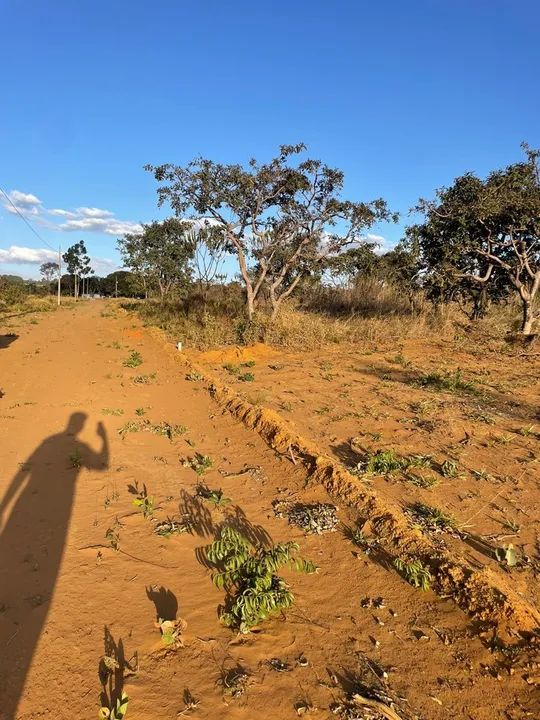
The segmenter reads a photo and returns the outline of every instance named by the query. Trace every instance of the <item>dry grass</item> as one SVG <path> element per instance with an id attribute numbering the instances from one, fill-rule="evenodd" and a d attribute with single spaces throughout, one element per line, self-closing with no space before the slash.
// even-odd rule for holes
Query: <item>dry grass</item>
<path id="1" fill-rule="evenodd" d="M 36 312 L 45 312 L 53 310 L 57 307 L 57 300 L 56 296 L 40 296 L 34 295 L 22 296 L 14 301 L 5 297 L 0 294 L 0 320 L 9 315 Z M 62 297 L 62 306 L 70 306 L 74 301 L 70 298 Z"/>
<path id="2" fill-rule="evenodd" d="M 431 336 L 444 336 L 471 341 L 470 328 L 485 341 L 503 346 L 505 335 L 518 324 L 519 309 L 513 304 L 493 307 L 487 318 L 472 325 L 456 304 L 435 305 L 425 300 L 421 293 L 411 298 L 392 285 L 382 285 L 374 279 L 367 279 L 350 289 L 325 287 L 305 292 L 302 298 L 284 305 L 278 317 L 272 324 L 267 313 L 261 310 L 250 324 L 245 317 L 241 292 L 236 288 L 220 288 L 205 306 L 197 305 L 190 297 L 172 302 L 138 301 L 122 303 L 124 308 L 136 311 L 147 325 L 157 326 L 164 330 L 176 341 L 182 341 L 185 347 L 202 350 L 231 345 L 247 345 L 262 341 L 274 346 L 295 350 L 311 350 L 330 344 L 352 344 L 365 347 L 375 343 L 400 341 L 409 338 L 427 338 Z"/>
<path id="3" fill-rule="evenodd" d="M 455 310 L 451 309 L 444 312 L 425 312 L 403 316 L 398 314 L 364 316 L 356 315 L 346 318 L 310 311 L 291 304 L 285 306 L 275 322 L 271 323 L 267 314 L 259 313 L 251 324 L 247 323 L 244 317 L 227 313 L 213 314 L 209 312 L 198 317 L 186 316 L 181 303 L 131 302 L 123 304 L 124 308 L 138 312 L 145 324 L 157 326 L 164 330 L 176 341 L 181 340 L 186 347 L 193 347 L 201 350 L 228 345 L 249 344 L 263 340 L 269 344 L 290 349 L 313 349 L 328 344 L 346 343 L 365 344 L 393 339 L 397 340 L 409 337 L 424 337 L 435 331 L 451 331 Z"/>

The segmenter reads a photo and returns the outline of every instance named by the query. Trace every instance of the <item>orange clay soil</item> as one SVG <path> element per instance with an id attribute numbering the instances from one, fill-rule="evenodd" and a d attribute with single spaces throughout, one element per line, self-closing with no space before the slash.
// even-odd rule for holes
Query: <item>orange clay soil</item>
<path id="1" fill-rule="evenodd" d="M 189 353 L 189 357 L 249 401 L 276 410 L 297 433 L 314 441 L 319 448 L 344 466 L 353 470 L 360 464 L 359 481 L 395 509 L 410 511 L 416 502 L 439 509 L 452 518 L 459 532 L 428 531 L 435 544 L 465 556 L 472 568 L 487 568 L 511 584 L 525 601 L 540 609 L 540 376 L 540 344 L 525 351 L 502 342 L 495 344 L 481 337 L 413 341 L 361 350 L 350 347 L 327 347 L 316 353 L 272 353 L 266 358 L 264 346 L 247 347 L 243 352 L 224 350 L 219 358 L 213 353 Z M 393 450 L 398 457 L 430 456 L 429 467 L 410 467 L 405 472 L 363 473 L 361 462 L 377 451 Z M 458 369 L 460 381 L 473 386 L 451 391 L 421 384 L 430 373 L 452 378 Z M 513 544 L 519 564 L 510 571 L 495 556 L 495 550 Z M 254 379 L 246 381 L 237 379 L 248 371 Z M 411 526 L 418 519 L 411 515 Z"/>
<path id="2" fill-rule="evenodd" d="M 512 657 L 493 649 L 492 636 L 449 601 L 411 587 L 392 570 L 376 563 L 339 532 L 308 536 L 273 513 L 272 501 L 332 502 L 321 485 L 306 481 L 304 468 L 270 449 L 259 436 L 219 409 L 200 383 L 185 380 L 186 371 L 151 333 L 99 300 L 51 313 L 13 318 L 0 329 L 0 719 L 96 717 L 103 689 L 99 672 L 105 654 L 118 662 L 109 681 L 129 694 L 128 720 L 177 718 L 254 718 L 333 717 L 330 708 L 355 688 L 356 680 L 385 690 L 397 700 L 395 710 L 401 718 L 500 720 L 540 717 L 538 666 L 530 654 Z M 461 521 L 481 508 L 483 498 L 504 489 L 474 520 L 476 532 L 501 533 L 501 515 L 521 526 L 513 544 L 534 559 L 537 551 L 522 540 L 538 529 L 536 439 L 512 431 L 532 424 L 531 382 L 512 391 L 513 406 L 504 405 L 507 393 L 491 385 L 505 383 L 504 367 L 524 381 L 514 358 L 494 358 L 481 365 L 492 369 L 489 391 L 492 426 L 462 416 L 470 410 L 469 399 L 420 391 L 403 383 L 404 375 L 429 366 L 431 348 L 412 345 L 403 349 L 414 370 L 388 363 L 386 355 L 334 354 L 262 358 L 260 347 L 247 394 L 266 393 L 265 405 L 287 405 L 297 428 L 333 453 L 361 432 L 381 432 L 381 441 L 364 441 L 371 447 L 392 447 L 403 453 L 430 453 L 439 461 L 458 451 L 460 468 L 468 477 L 444 480 L 430 490 L 420 490 L 397 479 L 372 478 L 379 492 L 408 501 L 420 498 L 451 509 Z M 285 574 L 297 599 L 292 610 L 262 624 L 252 635 L 240 636 L 220 624 L 217 612 L 225 593 L 215 587 L 199 553 L 223 522 L 230 522 L 252 538 L 298 541 L 301 554 L 319 565 L 318 575 Z M 166 539 L 153 534 L 154 523 L 136 509 L 130 489 L 146 487 L 156 506 L 155 519 L 187 515 L 193 531 Z M 199 452 L 214 462 L 203 478 L 210 488 L 221 488 L 232 503 L 219 510 L 196 496 L 197 474 L 181 462 Z M 184 620 L 183 647 L 166 650 L 155 625 L 156 615 Z M 186 426 L 188 431 L 171 439 L 147 432 L 118 433 L 122 425 L 146 420 Z M 433 402 L 430 433 L 416 424 L 409 403 Z M 346 506 L 337 505 L 343 527 L 358 520 Z M 133 350 L 141 354 L 142 364 L 132 369 L 123 364 Z M 470 470 L 484 468 L 496 479 L 471 479 Z M 491 436 L 511 435 L 511 443 L 497 445 Z M 239 668 L 248 675 L 245 684 L 233 682 Z M 464 356 L 452 355 L 452 367 L 459 361 L 470 374 Z M 470 443 L 449 451 L 469 431 Z M 268 661 L 278 658 L 285 665 L 279 673 Z M 438 347 L 433 364 L 443 363 L 443 349 Z M 528 377 L 536 374 L 530 361 L 523 361 Z M 517 583 L 531 570 L 512 571 Z M 516 483 L 500 482 L 503 475 L 514 475 Z M 200 701 L 190 711 L 184 700 Z"/>

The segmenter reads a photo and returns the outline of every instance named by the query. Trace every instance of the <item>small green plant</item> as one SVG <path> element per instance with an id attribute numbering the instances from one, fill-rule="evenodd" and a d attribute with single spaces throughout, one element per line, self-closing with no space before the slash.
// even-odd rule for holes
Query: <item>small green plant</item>
<path id="1" fill-rule="evenodd" d="M 455 478 L 459 477 L 459 469 L 458 465 L 455 461 L 447 459 L 442 464 L 440 470 L 443 477 L 448 478 Z"/>
<path id="2" fill-rule="evenodd" d="M 231 363 L 227 363 L 222 366 L 229 374 L 234 375 L 238 375 L 241 371 L 240 372 L 240 367 Z"/>
<path id="3" fill-rule="evenodd" d="M 406 473 L 404 476 L 406 481 L 416 486 L 421 488 L 428 489 L 433 487 L 437 485 L 439 481 L 435 476 L 425 476 L 417 475 L 413 473 Z"/>
<path id="4" fill-rule="evenodd" d="M 526 427 L 522 427 L 517 430 L 518 433 L 524 437 L 540 437 L 540 433 L 536 431 L 536 429 L 534 425 L 533 425 Z"/>
<path id="5" fill-rule="evenodd" d="M 196 371 L 190 371 L 190 372 L 186 374 L 185 379 L 189 381 L 194 381 L 192 382 L 200 381 L 204 379 L 204 376 L 200 373 Z"/>
<path id="6" fill-rule="evenodd" d="M 412 363 L 408 360 L 400 353 L 393 357 L 391 361 L 405 368 L 406 368 L 410 367 Z"/>
<path id="7" fill-rule="evenodd" d="M 418 559 L 407 561 L 405 561 L 400 558 L 395 558 L 393 564 L 403 577 L 412 585 L 425 591 L 429 590 L 432 578 L 428 568 Z"/>
<path id="8" fill-rule="evenodd" d="M 470 380 L 465 380 L 461 373 L 461 368 L 454 371 L 444 373 L 436 372 L 427 373 L 420 376 L 416 382 L 419 386 L 439 391 L 445 391 L 455 393 L 460 393 L 479 394 L 474 382 Z"/>
<path id="9" fill-rule="evenodd" d="M 407 468 L 431 468 L 433 464 L 431 456 L 427 455 L 420 455 L 413 455 L 406 458 Z"/>
<path id="10" fill-rule="evenodd" d="M 179 618 L 172 620 L 165 620 L 159 617 L 155 624 L 158 629 L 160 629 L 162 642 L 167 646 L 183 647 L 183 643 L 181 635 L 186 626 L 185 621 Z"/>
<path id="11" fill-rule="evenodd" d="M 82 458 L 80 454 L 79 450 L 76 449 L 74 452 L 69 455 L 69 457 L 70 467 L 73 468 L 77 469 L 81 468 L 82 464 Z"/>
<path id="12" fill-rule="evenodd" d="M 370 538 L 365 536 L 361 528 L 357 527 L 353 528 L 346 528 L 346 535 L 351 541 L 355 545 L 365 552 L 368 556 L 372 550 L 376 550 L 379 544 L 378 538 Z"/>
<path id="13" fill-rule="evenodd" d="M 167 438 L 171 441 L 177 436 L 187 433 L 187 427 L 182 425 L 171 424 L 165 421 L 158 423 L 153 423 L 148 419 L 138 421 L 132 420 L 124 424 L 117 432 L 123 437 L 128 433 L 147 432 Z"/>
<path id="14" fill-rule="evenodd" d="M 479 470 L 472 470 L 472 473 L 476 479 L 488 481 L 494 481 L 494 477 L 485 469 L 483 468 Z"/>
<path id="15" fill-rule="evenodd" d="M 315 413 L 319 415 L 323 415 L 327 414 L 330 410 L 330 407 L 328 406 L 323 406 L 315 410 Z"/>
<path id="16" fill-rule="evenodd" d="M 256 379 L 253 373 L 248 372 L 243 374 L 238 375 L 238 380 L 242 382 L 252 382 Z"/>
<path id="17" fill-rule="evenodd" d="M 313 563 L 297 556 L 298 545 L 293 542 L 280 543 L 269 548 L 256 547 L 235 529 L 229 526 L 221 528 L 219 537 L 206 550 L 206 558 L 220 570 L 213 575 L 213 580 L 217 587 L 226 589 L 230 596 L 227 608 L 220 617 L 224 624 L 245 633 L 274 613 L 290 608 L 294 602 L 294 597 L 287 584 L 277 573 L 283 567 L 287 566 L 298 571 L 309 573 L 316 572 L 317 568 Z"/>
<path id="18" fill-rule="evenodd" d="M 156 373 L 151 373 L 153 374 L 145 375 L 138 375 L 133 377 L 133 383 L 136 384 L 149 384 L 155 379 L 156 375 Z"/>
<path id="19" fill-rule="evenodd" d="M 122 409 L 108 408 L 103 408 L 101 412 L 102 412 L 103 415 L 120 416 L 124 414 L 124 410 Z"/>
<path id="20" fill-rule="evenodd" d="M 438 530 L 443 530 L 456 529 L 457 525 L 456 521 L 453 516 L 440 510 L 439 508 L 418 502 L 411 505 L 411 512 L 418 521 L 429 529 Z"/>
<path id="21" fill-rule="evenodd" d="M 207 501 L 213 503 L 217 507 L 222 507 L 228 505 L 231 501 L 231 499 L 225 496 L 222 489 L 211 490 L 208 486 L 201 484 L 197 485 L 197 495 Z"/>
<path id="22" fill-rule="evenodd" d="M 164 520 L 157 522 L 154 528 L 154 533 L 162 537 L 170 537 L 174 535 L 182 534 L 190 531 L 191 527 L 188 521 L 179 521 L 173 518 L 168 517 Z"/>
<path id="23" fill-rule="evenodd" d="M 128 358 L 123 361 L 123 366 L 125 367 L 134 368 L 140 366 L 143 362 L 142 356 L 136 351 L 132 351 L 128 357 Z"/>
<path id="24" fill-rule="evenodd" d="M 133 505 L 139 509 L 143 513 L 144 518 L 148 519 L 152 518 L 154 513 L 155 507 L 154 502 L 154 498 L 148 495 L 146 485 L 143 485 L 143 489 L 137 491 L 137 496 L 132 500 Z"/>
<path id="25" fill-rule="evenodd" d="M 108 528 L 105 534 L 105 538 L 108 542 L 111 548 L 116 551 L 119 549 L 120 538 L 119 529 L 121 525 L 116 517 L 115 522 L 112 527 Z"/>
<path id="26" fill-rule="evenodd" d="M 211 458 L 207 455 L 196 452 L 194 456 L 190 458 L 186 458 L 183 462 L 183 467 L 188 467 L 192 469 L 201 477 L 205 472 L 213 467 L 213 462 Z"/>
<path id="27" fill-rule="evenodd" d="M 123 720 L 126 715 L 128 707 L 129 699 L 126 693 L 122 690 L 121 698 L 117 698 L 115 705 L 111 708 L 101 707 L 98 713 L 99 720 Z"/>
<path id="28" fill-rule="evenodd" d="M 144 407 L 140 407 L 135 409 L 135 414 L 138 416 L 143 416 L 146 414 L 146 410 Z"/>
<path id="29" fill-rule="evenodd" d="M 386 474 L 398 471 L 406 467 L 407 461 L 403 458 L 399 457 L 393 449 L 387 450 L 380 450 L 375 453 L 370 455 L 367 460 L 365 466 L 365 472 L 375 474 Z"/>
<path id="30" fill-rule="evenodd" d="M 250 674 L 240 665 L 224 671 L 219 681 L 223 689 L 223 694 L 235 699 L 240 697 L 245 694 L 250 678 Z"/>
<path id="31" fill-rule="evenodd" d="M 113 341 L 110 347 L 114 349 L 121 349 L 121 344 L 117 341 Z"/>

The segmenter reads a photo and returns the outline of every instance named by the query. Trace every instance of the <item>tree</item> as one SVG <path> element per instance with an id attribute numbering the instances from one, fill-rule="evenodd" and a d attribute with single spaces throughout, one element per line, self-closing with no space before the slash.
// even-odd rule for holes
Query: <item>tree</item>
<path id="1" fill-rule="evenodd" d="M 80 241 L 67 249 L 62 257 L 66 265 L 69 274 L 73 276 L 74 280 L 74 296 L 76 300 L 79 295 L 80 279 L 89 276 L 93 271 L 90 267 L 90 259 L 88 255 L 84 241 Z"/>
<path id="2" fill-rule="evenodd" d="M 424 214 L 425 222 L 409 228 L 408 238 L 418 244 L 421 260 L 428 275 L 441 290 L 476 287 L 480 295 L 498 296 L 511 286 L 521 300 L 522 310 L 521 330 L 525 334 L 531 334 L 535 320 L 535 301 L 540 285 L 540 152 L 523 145 L 527 160 L 490 173 L 484 181 L 469 173 L 456 179 L 451 187 L 437 190 L 435 202 L 421 199 L 415 209 Z"/>
<path id="3" fill-rule="evenodd" d="M 190 272 L 189 263 L 193 256 L 194 250 L 193 239 L 190 234 L 191 225 L 175 218 L 170 218 L 161 222 L 155 221 L 147 225 L 143 225 L 143 232 L 136 234 L 127 234 L 118 241 L 118 247 L 122 257 L 124 265 L 142 278 L 146 288 L 154 282 L 159 288 L 162 301 L 174 285 L 184 284 L 189 280 Z"/>
<path id="4" fill-rule="evenodd" d="M 58 263 L 50 261 L 43 263 L 40 267 L 40 273 L 43 277 L 45 281 L 49 283 L 58 275 L 59 267 Z"/>
<path id="5" fill-rule="evenodd" d="M 265 165 L 251 159 L 247 168 L 237 164 L 222 164 L 199 157 L 184 167 L 167 164 L 158 166 L 146 165 L 145 169 L 152 172 L 160 185 L 158 189 L 159 206 L 167 200 L 178 217 L 208 221 L 222 229 L 226 250 L 235 255 L 246 294 L 247 317 L 252 320 L 264 286 L 268 293 L 272 307 L 272 317 L 276 316 L 283 301 L 292 294 L 302 279 L 322 263 L 327 256 L 361 239 L 363 232 L 377 221 L 395 219 L 382 199 L 366 202 L 353 202 L 341 199 L 344 177 L 341 171 L 311 159 L 295 162 L 295 158 L 307 148 L 302 144 L 281 146 L 279 154 Z"/>
<path id="6" fill-rule="evenodd" d="M 209 292 L 213 283 L 225 281 L 226 275 L 223 271 L 226 249 L 223 234 L 219 227 L 209 226 L 192 230 L 190 237 L 193 249 L 192 266 L 194 277 L 203 303 L 206 307 Z"/>
<path id="7" fill-rule="evenodd" d="M 340 286 L 352 287 L 359 276 L 370 276 L 375 273 L 378 263 L 378 257 L 375 251 L 376 243 L 372 242 L 365 242 L 357 247 L 349 249 L 328 258 L 325 265 L 326 273 L 334 284 Z"/>

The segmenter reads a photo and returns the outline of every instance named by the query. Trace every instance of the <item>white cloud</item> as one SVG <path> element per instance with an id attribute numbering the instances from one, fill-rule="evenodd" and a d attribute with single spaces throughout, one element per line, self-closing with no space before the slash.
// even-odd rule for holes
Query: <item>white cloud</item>
<path id="1" fill-rule="evenodd" d="M 13 245 L 6 249 L 0 249 L 0 263 L 40 264 L 47 261 L 53 261 L 57 260 L 57 253 L 48 249 L 38 249 Z"/>
<path id="2" fill-rule="evenodd" d="M 53 216 L 72 217 L 76 217 L 76 213 L 62 209 L 48 209 L 47 212 L 48 214 Z"/>
<path id="3" fill-rule="evenodd" d="M 91 258 L 91 266 L 97 276 L 105 276 L 121 268 L 121 264 L 112 260 L 108 258 Z"/>
<path id="4" fill-rule="evenodd" d="M 13 204 L 22 214 L 36 216 L 36 220 L 41 225 L 52 231 L 69 232 L 93 232 L 116 236 L 140 232 L 143 227 L 138 223 L 117 219 L 112 211 L 90 206 L 82 206 L 72 210 L 61 208 L 45 208 L 40 199 L 30 193 L 25 193 L 18 190 L 13 190 L 8 194 L 13 205 L 4 198 L 2 200 L 4 206 L 12 214 L 16 214 Z M 51 218 L 59 218 L 62 220 L 51 221 Z"/>
<path id="5" fill-rule="evenodd" d="M 139 233 L 143 228 L 140 224 L 127 221 L 121 221 L 117 220 L 113 217 L 109 218 L 89 218 L 71 219 L 54 227 L 59 230 L 69 232 L 97 232 L 116 236 L 123 235 L 127 233 Z"/>
<path id="6" fill-rule="evenodd" d="M 84 217 L 97 218 L 109 218 L 115 216 L 112 212 L 105 210 L 97 208 L 91 207 L 81 207 L 76 210 L 77 214 Z"/>
<path id="7" fill-rule="evenodd" d="M 8 193 L 8 196 L 11 201 L 11 203 L 7 201 L 3 198 L 3 202 L 7 210 L 12 214 L 16 214 L 18 209 L 22 213 L 38 215 L 42 207 L 42 203 L 35 195 L 28 193 L 24 193 L 17 190 L 14 190 Z"/>

